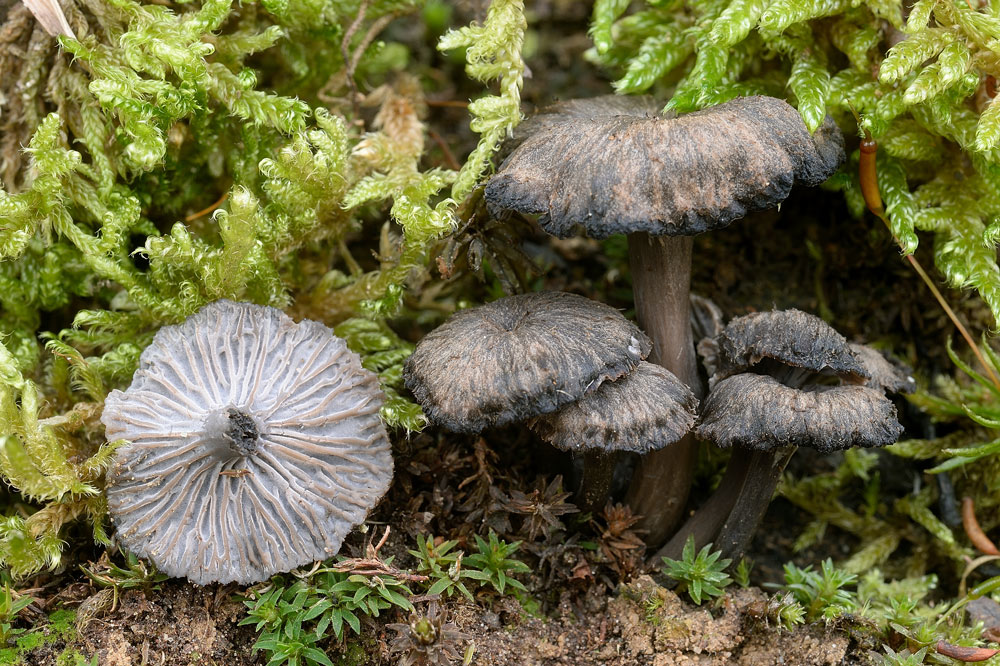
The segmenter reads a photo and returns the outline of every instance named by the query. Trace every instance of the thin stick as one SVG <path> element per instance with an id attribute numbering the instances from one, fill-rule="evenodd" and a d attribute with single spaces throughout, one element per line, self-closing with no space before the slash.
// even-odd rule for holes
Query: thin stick
<path id="1" fill-rule="evenodd" d="M 985 555 L 994 556 L 1000 555 L 1000 551 L 984 532 L 978 522 L 975 513 L 974 501 L 972 497 L 964 496 L 962 502 L 962 521 L 965 532 L 973 545 L 981 552 Z"/>
<path id="2" fill-rule="evenodd" d="M 191 222 L 207 214 L 212 212 L 222 205 L 229 197 L 229 193 L 226 192 L 214 203 L 206 208 L 195 213 L 193 213 L 185 217 L 185 222 Z"/>
<path id="3" fill-rule="evenodd" d="M 433 129 L 428 128 L 428 132 L 433 141 L 439 146 L 442 151 L 445 162 L 450 169 L 457 171 L 461 170 L 461 166 L 447 144 L 441 136 Z"/>
<path id="4" fill-rule="evenodd" d="M 351 98 L 355 119 L 360 118 L 360 96 L 358 88 L 353 76 L 354 72 L 351 67 L 352 57 L 350 50 L 350 45 L 351 41 L 363 22 L 369 5 L 369 0 L 362 0 L 356 17 L 345 32 L 341 44 L 341 54 L 344 61 L 346 80 L 351 93 Z"/>
<path id="5" fill-rule="evenodd" d="M 869 130 L 864 129 L 865 137 L 860 143 L 859 178 L 863 196 L 869 210 L 883 221 L 897 245 L 901 245 L 894 233 L 882 202 L 877 179 L 876 159 L 877 155 L 877 142 L 873 139 Z M 1000 391 L 1000 380 L 983 356 L 981 351 L 967 330 L 947 303 L 934 282 L 913 255 L 907 254 L 906 258 L 930 290 L 950 320 L 970 347 L 996 388 Z M 852 111 L 860 125 L 860 119 L 852 107 Z"/>

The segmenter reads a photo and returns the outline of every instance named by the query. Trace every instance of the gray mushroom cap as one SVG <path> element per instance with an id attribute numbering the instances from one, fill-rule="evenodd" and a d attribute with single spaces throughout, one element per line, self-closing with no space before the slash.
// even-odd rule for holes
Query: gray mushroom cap
<path id="1" fill-rule="evenodd" d="M 797 111 L 781 99 L 759 96 L 738 98 L 714 107 L 671 119 L 651 114 L 649 98 L 609 103 L 606 98 L 579 101 L 556 108 L 552 118 L 533 121 L 534 131 L 511 153 L 485 187 L 485 198 L 493 211 L 510 210 L 539 215 L 539 223 L 548 233 L 562 237 L 573 235 L 580 225 L 589 237 L 604 238 L 617 233 L 647 232 L 654 235 L 691 235 L 727 226 L 750 212 L 775 207 L 788 196 L 794 184 L 817 185 L 830 176 L 844 159 L 843 138 L 831 117 L 811 136 Z"/>
<path id="2" fill-rule="evenodd" d="M 772 373 L 776 366 L 785 366 L 787 375 L 799 369 L 803 378 L 811 373 L 834 375 L 850 382 L 858 383 L 869 378 L 869 373 L 855 355 L 845 338 L 819 317 L 794 309 L 753 313 L 731 320 L 717 338 L 716 369 L 709 384 L 713 386 L 724 378 L 749 370 L 761 364 L 768 364 Z"/>
<path id="3" fill-rule="evenodd" d="M 879 351 L 869 346 L 856 343 L 850 343 L 850 348 L 871 377 L 864 385 L 895 393 L 913 393 L 916 389 L 916 382 L 906 369 L 900 367 L 888 359 Z"/>
<path id="4" fill-rule="evenodd" d="M 361 367 L 360 359 L 324 325 L 309 320 L 297 324 L 276 308 L 217 300 L 179 325 L 161 328 L 143 354 L 129 389 L 109 394 L 102 416 L 109 440 L 129 440 L 116 454 L 108 478 L 108 505 L 120 541 L 127 549 L 150 560 L 171 576 L 185 576 L 196 583 L 225 582 L 251 583 L 336 554 L 349 530 L 361 522 L 390 485 L 393 465 L 390 445 L 378 412 L 384 400 L 375 374 Z"/>
<path id="5" fill-rule="evenodd" d="M 729 377 L 719 382 L 703 402 L 701 419 L 695 429 L 696 435 L 723 448 L 738 446 L 765 451 L 788 445 L 806 446 L 824 453 L 855 447 L 878 447 L 894 443 L 902 431 L 894 405 L 880 390 L 858 385 L 816 386 L 803 390 L 783 385 L 773 377 L 751 373 L 745 373 Z"/>
<path id="6" fill-rule="evenodd" d="M 539 292 L 501 298 L 486 305 L 458 312 L 420 341 L 404 367 L 404 383 L 417 399 L 432 422 L 457 432 L 478 432 L 486 428 L 524 420 L 553 411 L 576 400 L 605 381 L 614 380 L 632 371 L 649 353 L 652 345 L 646 335 L 610 306 L 577 295 L 560 292 Z"/>
<path id="7" fill-rule="evenodd" d="M 698 401 L 690 389 L 663 367 L 643 361 L 633 372 L 613 382 L 605 382 L 593 392 L 553 413 L 537 417 L 532 423 L 532 429 L 557 448 L 568 451 L 602 450 L 607 452 L 626 451 L 644 454 L 667 446 L 677 441 L 689 431 L 695 422 Z"/>
<path id="8" fill-rule="evenodd" d="M 657 117 L 663 104 L 649 96 L 627 96 L 611 94 L 596 97 L 559 101 L 545 107 L 538 112 L 529 116 L 515 128 L 513 136 L 502 147 L 504 157 L 515 149 L 526 139 L 532 135 L 550 130 L 554 126 L 570 121 L 590 121 L 597 118 L 618 116 Z M 662 117 L 674 117 L 673 113 Z"/>

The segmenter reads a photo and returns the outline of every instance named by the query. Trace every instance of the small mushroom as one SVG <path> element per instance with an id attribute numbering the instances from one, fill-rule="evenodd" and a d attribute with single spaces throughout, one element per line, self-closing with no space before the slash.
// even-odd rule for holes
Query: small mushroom
<path id="1" fill-rule="evenodd" d="M 211 582 L 250 584 L 337 553 L 347 532 L 361 522 L 390 485 L 393 465 L 388 437 L 379 415 L 383 399 L 376 375 L 362 367 L 359 358 L 324 325 L 311 321 L 296 323 L 278 309 L 222 300 L 211 303 L 179 325 L 163 327 L 143 353 L 130 388 L 109 394 L 102 415 L 108 438 L 129 440 L 117 451 L 108 478 L 108 505 L 120 542 L 131 551 L 154 562 L 164 572 L 203 584 Z"/>
<path id="2" fill-rule="evenodd" d="M 597 388 L 602 382 L 613 381 L 632 371 L 650 352 L 649 338 L 612 307 L 577 295 L 561 292 L 542 292 L 508 296 L 476 308 L 460 311 L 420 340 L 404 367 L 404 383 L 417 399 L 431 421 L 455 432 L 478 432 L 486 428 L 518 422 L 556 410 Z"/>
<path id="3" fill-rule="evenodd" d="M 901 431 L 894 406 L 880 390 L 858 385 L 804 385 L 799 388 L 782 383 L 772 376 L 753 373 L 744 373 L 729 377 L 719 382 L 705 400 L 700 421 L 696 430 L 698 436 L 722 448 L 741 447 L 751 450 L 770 452 L 785 446 L 804 446 L 826 453 L 857 447 L 867 448 L 884 446 L 894 442 Z"/>
<path id="4" fill-rule="evenodd" d="M 690 390 L 665 368 L 643 361 L 633 372 L 613 382 L 605 382 L 595 391 L 553 413 L 538 417 L 532 421 L 532 430 L 560 450 L 584 453 L 584 477 L 576 502 L 582 511 L 598 511 L 604 508 L 609 497 L 616 452 L 630 452 L 644 454 L 673 444 L 686 434 L 694 424 L 698 401 Z"/>
<path id="5" fill-rule="evenodd" d="M 901 432 L 894 406 L 881 389 L 862 385 L 871 375 L 844 338 L 819 318 L 794 309 L 747 315 L 731 321 L 717 338 L 719 358 L 710 393 L 705 400 L 695 432 L 698 437 L 734 451 L 718 490 L 653 558 L 676 557 L 690 534 L 698 544 L 711 541 L 728 557 L 738 557 L 747 546 L 774 493 L 784 467 L 797 447 L 806 446 L 824 453 L 854 447 L 879 447 L 895 442 Z"/>
<path id="6" fill-rule="evenodd" d="M 821 374 L 846 379 L 855 383 L 864 382 L 871 378 L 869 372 L 852 350 L 846 339 L 819 317 L 796 309 L 752 313 L 733 319 L 717 337 L 719 361 L 710 382 L 710 388 L 727 377 L 750 370 L 773 374 L 790 386 L 800 384 L 810 375 Z"/>
<path id="7" fill-rule="evenodd" d="M 564 238 L 580 231 L 594 238 L 604 238 L 617 233 L 627 234 L 638 323 L 651 336 L 654 347 L 649 360 L 668 368 L 698 396 L 702 395 L 689 319 L 690 268 L 694 234 L 724 227 L 751 212 L 775 207 L 788 196 L 794 184 L 817 185 L 830 176 L 844 159 L 843 138 L 830 118 L 811 136 L 796 110 L 780 99 L 759 96 L 738 98 L 712 108 L 670 119 L 651 113 L 656 106 L 649 98 L 602 97 L 559 104 L 529 122 L 532 126 L 486 186 L 485 196 L 490 208 L 539 215 L 539 223 L 547 232 Z M 694 456 L 693 443 L 690 439 L 647 457 L 634 479 L 628 503 L 642 516 L 650 544 L 662 542 L 681 515 L 690 485 Z"/>
<path id="8" fill-rule="evenodd" d="M 889 360 L 877 350 L 869 346 L 856 343 L 850 343 L 850 348 L 861 363 L 870 377 L 866 382 L 867 386 L 880 389 L 892 393 L 913 393 L 916 389 L 916 382 L 910 373 Z"/>

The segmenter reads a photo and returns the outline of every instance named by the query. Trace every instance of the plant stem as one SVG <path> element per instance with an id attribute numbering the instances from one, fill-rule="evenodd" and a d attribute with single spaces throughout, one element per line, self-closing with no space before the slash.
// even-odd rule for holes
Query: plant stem
<path id="1" fill-rule="evenodd" d="M 700 398 L 702 394 L 690 324 L 690 275 L 693 238 L 688 236 L 654 236 L 641 232 L 628 235 L 630 266 L 638 325 L 651 337 L 653 348 L 648 360 L 666 368 L 685 384 Z M 696 451 L 694 437 L 689 435 L 666 448 L 647 454 L 633 478 L 626 501 L 635 514 L 643 516 L 637 526 L 647 531 L 647 545 L 656 547 L 665 541 L 682 516 L 691 484 Z"/>
<path id="2" fill-rule="evenodd" d="M 604 509 L 610 496 L 617 456 L 598 449 L 592 449 L 585 452 L 583 458 L 583 477 L 575 501 L 581 512 L 590 512 L 595 514 Z"/>
<path id="3" fill-rule="evenodd" d="M 660 566 L 661 558 L 681 559 L 683 548 L 689 536 L 693 535 L 696 547 L 700 547 L 716 540 L 719 530 L 729 517 L 742 489 L 753 459 L 753 453 L 745 448 L 734 449 L 727 465 L 725 473 L 718 486 L 711 496 L 683 525 L 660 550 L 648 559 L 647 564 L 654 569 Z"/>
<path id="4" fill-rule="evenodd" d="M 883 221 L 889 232 L 898 246 L 903 247 L 895 234 L 882 201 L 877 174 L 877 151 L 878 145 L 867 128 L 863 128 L 864 136 L 860 146 L 859 169 L 859 181 L 864 199 L 869 211 Z M 929 289 L 950 320 L 970 347 L 996 388 L 1000 390 L 1000 381 L 991 365 L 987 363 L 978 346 L 962 323 L 946 301 L 934 282 L 912 254 L 905 254 L 907 259 Z M 850 107 L 860 127 L 861 120 L 856 111 Z"/>
<path id="5" fill-rule="evenodd" d="M 788 446 L 770 451 L 756 451 L 748 452 L 740 451 L 740 455 L 749 455 L 750 459 L 746 475 L 729 516 L 720 529 L 718 537 L 714 543 L 714 549 L 722 551 L 722 557 L 738 561 L 743 555 L 766 512 L 780 480 L 782 472 L 797 448 L 793 446 Z"/>

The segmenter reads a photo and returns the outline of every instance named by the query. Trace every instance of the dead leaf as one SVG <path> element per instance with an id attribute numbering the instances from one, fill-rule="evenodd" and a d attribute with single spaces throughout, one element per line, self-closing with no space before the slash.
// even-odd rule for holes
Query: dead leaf
<path id="1" fill-rule="evenodd" d="M 61 35 L 75 39 L 75 36 L 57 0 L 22 0 L 25 5 L 43 27 L 47 33 L 53 36 Z"/>
<path id="2" fill-rule="evenodd" d="M 953 645 L 942 640 L 936 644 L 935 648 L 938 653 L 958 660 L 964 662 L 979 662 L 987 660 L 1000 652 L 998 649 L 970 647 Z"/>

